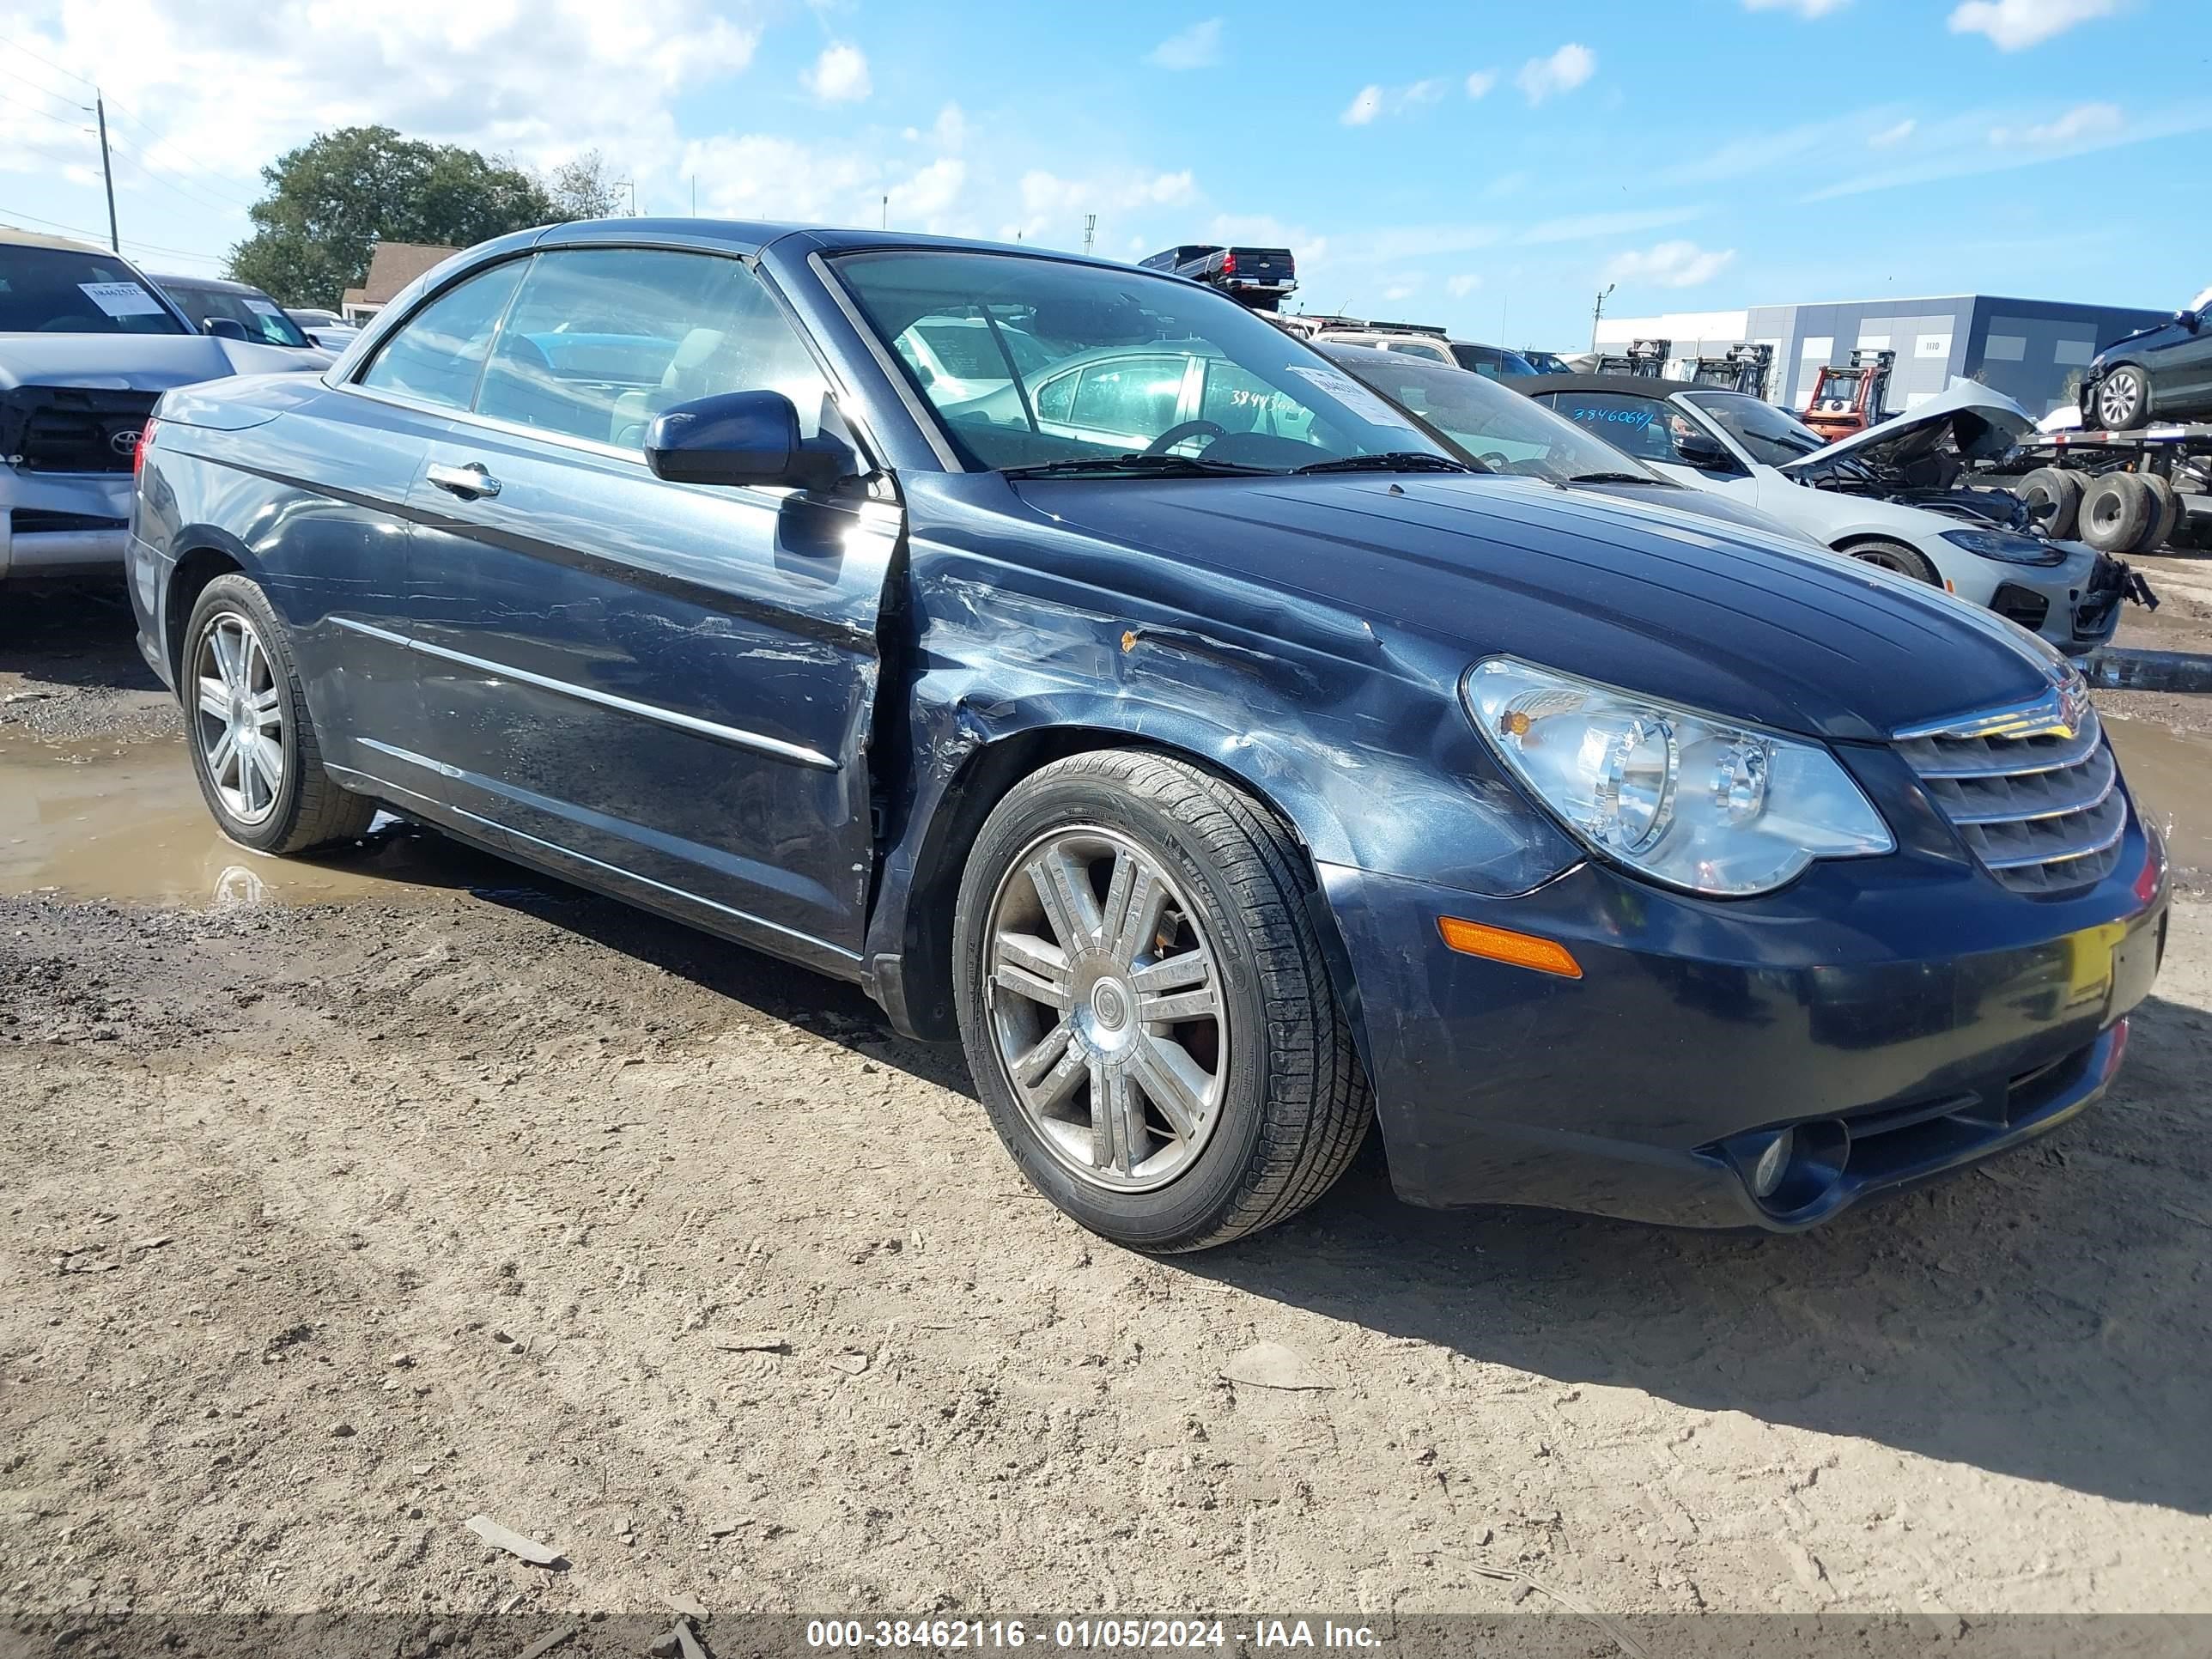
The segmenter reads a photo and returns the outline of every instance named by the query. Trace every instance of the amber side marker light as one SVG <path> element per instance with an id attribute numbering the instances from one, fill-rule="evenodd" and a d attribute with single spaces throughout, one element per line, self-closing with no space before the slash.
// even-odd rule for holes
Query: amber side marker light
<path id="1" fill-rule="evenodd" d="M 1461 919 L 1443 916 L 1437 923 L 1443 942 L 1455 951 L 1575 979 L 1583 977 L 1578 963 L 1565 947 L 1553 941 Z"/>

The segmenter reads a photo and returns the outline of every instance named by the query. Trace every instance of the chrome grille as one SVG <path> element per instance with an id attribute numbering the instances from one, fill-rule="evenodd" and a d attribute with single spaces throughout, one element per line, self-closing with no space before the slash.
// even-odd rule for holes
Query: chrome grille
<path id="1" fill-rule="evenodd" d="M 2128 810 L 2112 751 L 2085 697 L 2069 688 L 2052 698 L 2047 720 L 1992 718 L 1960 721 L 1953 730 L 1901 734 L 1896 745 L 1933 800 L 1985 867 L 2008 890 L 2025 894 L 2056 894 L 2078 890 L 2108 875 L 2118 861 Z"/>

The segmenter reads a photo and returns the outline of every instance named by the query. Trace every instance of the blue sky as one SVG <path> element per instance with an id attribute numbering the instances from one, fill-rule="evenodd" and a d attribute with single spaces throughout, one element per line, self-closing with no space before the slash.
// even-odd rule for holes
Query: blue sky
<path id="1" fill-rule="evenodd" d="M 2207 0 L 1671 0 L 1671 3 L 1397 4 L 1348 27 L 1340 3 L 1075 6 L 971 0 L 956 8 L 905 0 L 394 0 L 370 8 L 300 0 L 0 0 L 0 220 L 100 230 L 106 216 L 87 112 L 93 78 L 110 98 L 125 247 L 152 268 L 211 269 L 242 234 L 261 162 L 324 126 L 369 120 L 546 165 L 597 147 L 650 211 L 706 211 L 873 224 L 887 193 L 893 225 L 1078 246 L 1086 212 L 1098 215 L 1098 252 L 1131 258 L 1178 240 L 1268 240 L 1298 250 L 1308 307 L 1441 321 L 1473 337 L 1570 349 L 1588 342 L 1592 297 L 1611 282 L 1614 315 L 1804 300 L 1975 291 L 2172 308 L 2212 281 L 2212 236 L 2189 204 L 2212 113 L 2212 6 Z"/>

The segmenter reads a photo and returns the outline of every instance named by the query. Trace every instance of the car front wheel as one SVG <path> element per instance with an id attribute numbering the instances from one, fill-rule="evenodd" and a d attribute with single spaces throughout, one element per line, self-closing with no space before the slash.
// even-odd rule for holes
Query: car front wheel
<path id="1" fill-rule="evenodd" d="M 204 799 L 225 836 L 246 847 L 266 854 L 288 854 L 361 836 L 378 811 L 374 803 L 342 789 L 325 775 L 287 635 L 259 586 L 240 574 L 220 575 L 201 592 L 187 624 L 179 684 L 191 759 Z"/>
<path id="2" fill-rule="evenodd" d="M 1054 762 L 1018 785 L 990 815 L 970 854 L 959 893 L 954 937 L 959 1019 L 970 1069 L 993 1124 L 1030 1183 L 1085 1226 L 1129 1248 L 1170 1253 L 1220 1243 L 1282 1221 L 1322 1194 L 1353 1158 L 1371 1115 L 1365 1079 L 1330 986 L 1307 905 L 1306 867 L 1285 826 L 1244 792 L 1182 761 L 1149 752 L 1115 750 Z"/>
<path id="3" fill-rule="evenodd" d="M 2149 412 L 2148 382 L 2142 370 L 2132 365 L 2121 365 L 2110 371 L 2098 386 L 2094 398 L 2099 422 L 2106 430 L 2126 431 L 2145 424 Z"/>
<path id="4" fill-rule="evenodd" d="M 1850 545 L 1842 550 L 1851 557 L 1930 585 L 1942 586 L 1942 577 L 1931 562 L 1923 555 L 1906 544 L 1885 540 L 1869 540 Z"/>

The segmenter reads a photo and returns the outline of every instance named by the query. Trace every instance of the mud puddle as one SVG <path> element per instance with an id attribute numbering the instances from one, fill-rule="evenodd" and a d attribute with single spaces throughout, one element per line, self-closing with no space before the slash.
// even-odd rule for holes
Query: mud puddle
<path id="1" fill-rule="evenodd" d="M 2124 776 L 2143 816 L 2163 833 L 2169 860 L 2178 874 L 2197 874 L 2212 871 L 2212 736 L 2191 732 L 2178 732 L 2143 720 L 2111 718 L 2104 725 L 2120 761 Z"/>
<path id="2" fill-rule="evenodd" d="M 180 738 L 132 743 L 107 738 L 52 743 L 0 731 L 0 895 L 57 890 L 76 896 L 210 908 L 263 903 L 306 904 L 366 900 L 389 902 L 459 890 L 514 890 L 530 884 L 516 867 L 388 815 L 380 817 L 363 842 L 331 856 L 304 860 L 267 857 L 232 843 L 217 831 L 196 784 Z"/>

